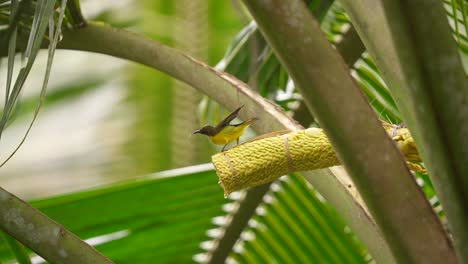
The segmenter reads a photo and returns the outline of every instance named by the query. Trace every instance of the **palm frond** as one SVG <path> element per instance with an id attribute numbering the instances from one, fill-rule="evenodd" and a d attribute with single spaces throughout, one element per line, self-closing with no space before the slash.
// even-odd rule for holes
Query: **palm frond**
<path id="1" fill-rule="evenodd" d="M 1 168 L 17 151 L 25 141 L 37 117 L 46 93 L 49 78 L 56 46 L 61 36 L 61 30 L 66 8 L 66 0 L 62 0 L 58 13 L 57 18 L 54 17 L 55 13 L 55 0 L 40 0 L 35 3 L 35 11 L 29 36 L 25 51 L 23 56 L 26 61 L 26 65 L 20 69 L 13 87 L 10 92 L 16 54 L 16 44 L 17 32 L 20 14 L 19 5 L 17 1 L 11 1 L 11 16 L 9 28 L 6 35 L 9 35 L 8 62 L 7 83 L 5 97 L 5 104 L 3 114 L 0 123 L 0 138 L 10 118 L 31 69 L 43 42 L 45 34 L 48 28 L 49 47 L 47 64 L 38 104 L 31 122 L 22 139 L 17 146 L 5 160 L 0 165 Z M 21 4 L 28 4 L 26 0 Z"/>
<path id="2" fill-rule="evenodd" d="M 283 263 L 308 262 L 312 260 L 323 263 L 362 263 L 366 262 L 367 253 L 363 246 L 359 243 L 346 225 L 318 193 L 305 183 L 301 175 L 291 175 L 287 177 L 283 177 L 281 181 L 274 183 L 258 208 L 255 215 L 250 219 L 248 227 L 244 230 L 229 257 L 241 262 L 252 263 L 267 263 L 276 262 Z"/>
<path id="3" fill-rule="evenodd" d="M 211 222 L 212 218 L 222 212 L 222 206 L 227 200 L 223 198 L 221 187 L 216 182 L 216 176 L 210 164 L 196 166 L 161 172 L 99 188 L 30 202 L 32 205 L 95 247 L 101 252 L 117 263 L 150 263 L 156 259 L 161 263 L 187 263 L 191 261 L 192 257 L 198 250 L 199 243 L 207 238 L 205 230 L 215 227 Z M 7 262 L 14 259 L 6 243 L 0 240 L 0 262 Z M 38 256 L 30 255 L 34 260 L 38 261 Z"/>
<path id="4" fill-rule="evenodd" d="M 468 53 L 468 31 L 467 33 L 468 25 L 468 3 L 463 0 L 443 0 L 444 5 L 449 21 L 453 34 L 454 38 L 456 41 L 461 52 L 466 56 Z"/>
<path id="5" fill-rule="evenodd" d="M 31 264 L 30 258 L 29 257 L 23 245 L 17 241 L 9 235 L 5 233 L 3 233 L 3 235 L 4 239 L 9 246 L 12 252 L 19 264 Z"/>

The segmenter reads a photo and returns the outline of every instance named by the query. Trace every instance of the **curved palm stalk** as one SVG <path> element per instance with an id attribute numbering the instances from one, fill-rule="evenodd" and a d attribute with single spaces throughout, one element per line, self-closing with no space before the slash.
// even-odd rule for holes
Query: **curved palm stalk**
<path id="1" fill-rule="evenodd" d="M 339 55 L 331 46 L 315 21 L 301 1 L 297 0 L 280 1 L 276 0 L 265 1 L 253 0 L 243 0 L 251 12 L 258 25 L 303 94 L 306 104 L 325 130 L 340 159 L 346 166 L 397 260 L 403 263 L 440 263 L 454 260 L 454 253 L 438 219 L 408 170 L 400 154 L 382 129 L 377 118 L 353 80 Z M 312 84 L 315 89 L 309 89 Z"/>
<path id="2" fill-rule="evenodd" d="M 15 196 L 0 187 L 0 228 L 13 237 L 36 252 L 47 260 L 53 263 L 112 263 L 111 261 L 63 227 Z"/>
<path id="3" fill-rule="evenodd" d="M 465 75 L 440 1 L 411 1 L 411 4 L 398 1 L 352 1 L 344 0 L 343 4 L 385 79 L 413 135 L 447 215 L 455 246 L 461 262 L 468 262 L 468 211 L 467 180 L 468 160 L 466 138 L 468 116 L 465 110 L 468 99 L 468 89 Z M 418 15 L 428 13 L 431 17 Z M 429 26 L 426 21 L 431 21 Z"/>
<path id="4" fill-rule="evenodd" d="M 102 53 L 141 63 L 162 71 L 178 79 L 187 83 L 203 92 L 230 109 L 234 109 L 243 104 L 247 107 L 240 115 L 244 118 L 254 115 L 261 119 L 252 126 L 258 133 L 264 133 L 284 129 L 296 130 L 302 127 L 271 103 L 256 93 L 247 88 L 247 85 L 241 82 L 231 75 L 218 71 L 195 59 L 181 52 L 127 31 L 113 28 L 102 24 L 90 23 L 87 26 L 79 29 L 64 31 L 64 38 L 58 47 L 69 49 Z M 346 174 L 339 173 L 335 174 L 328 169 L 314 172 L 305 172 L 304 175 L 313 182 L 318 191 L 338 210 L 369 249 L 374 258 L 383 263 L 392 262 L 392 257 L 385 242 L 355 191 L 348 187 L 349 181 Z M 254 193 L 257 189 L 248 191 Z"/>

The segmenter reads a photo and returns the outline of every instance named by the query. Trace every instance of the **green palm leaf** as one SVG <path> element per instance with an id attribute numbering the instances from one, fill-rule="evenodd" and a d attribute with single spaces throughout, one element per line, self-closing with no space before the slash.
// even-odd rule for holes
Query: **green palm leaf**
<path id="1" fill-rule="evenodd" d="M 152 174 L 132 180 L 90 190 L 31 202 L 32 205 L 44 213 L 96 247 L 101 252 L 117 263 L 149 263 L 156 259 L 161 263 L 186 263 L 191 261 L 193 255 L 198 252 L 200 242 L 206 239 L 206 230 L 215 226 L 210 222 L 213 217 L 222 213 L 222 206 L 227 200 L 223 198 L 221 187 L 217 183 L 217 178 L 210 164 L 206 164 Z M 0 262 L 12 260 L 13 256 L 9 252 L 7 245 L 0 241 Z"/>
<path id="2" fill-rule="evenodd" d="M 276 262 L 281 263 L 308 262 L 312 260 L 323 263 L 365 263 L 366 251 L 356 239 L 336 213 L 315 190 L 305 183 L 302 176 L 296 175 L 292 175 L 274 184 L 259 206 L 255 215 L 249 222 L 249 226 L 244 230 L 230 257 L 242 263 L 269 263 Z"/>

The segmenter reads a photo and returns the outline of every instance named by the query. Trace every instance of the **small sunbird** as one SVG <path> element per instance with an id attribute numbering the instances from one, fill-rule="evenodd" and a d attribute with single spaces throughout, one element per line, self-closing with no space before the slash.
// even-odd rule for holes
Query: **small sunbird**
<path id="1" fill-rule="evenodd" d="M 231 142 L 235 140 L 237 141 L 237 144 L 239 144 L 239 138 L 245 130 L 253 121 L 259 118 L 252 118 L 238 124 L 230 124 L 231 121 L 235 119 L 238 115 L 243 106 L 241 106 L 235 110 L 231 113 L 214 127 L 210 125 L 206 125 L 200 129 L 193 132 L 193 134 L 202 134 L 208 136 L 211 142 L 218 145 L 224 145 L 221 151 L 224 151 L 225 147 Z"/>

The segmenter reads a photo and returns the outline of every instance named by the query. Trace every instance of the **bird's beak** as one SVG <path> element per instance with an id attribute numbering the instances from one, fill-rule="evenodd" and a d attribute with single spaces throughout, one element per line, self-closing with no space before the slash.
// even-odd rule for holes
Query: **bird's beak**
<path id="1" fill-rule="evenodd" d="M 199 133 L 201 133 L 201 130 L 200 129 L 195 131 L 191 134 L 193 135 Z"/>

